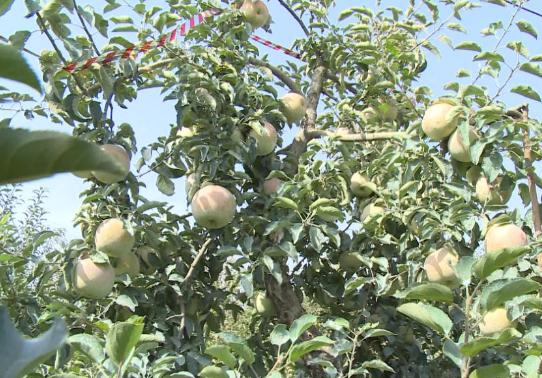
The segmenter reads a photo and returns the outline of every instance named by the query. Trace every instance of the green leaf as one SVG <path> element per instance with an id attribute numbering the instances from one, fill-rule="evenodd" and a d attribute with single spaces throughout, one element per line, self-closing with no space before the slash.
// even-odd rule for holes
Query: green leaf
<path id="1" fill-rule="evenodd" d="M 453 324 L 448 315 L 438 308 L 433 306 L 421 303 L 407 303 L 398 307 L 397 311 L 421 323 L 439 333 L 442 335 L 448 335 L 452 328 Z"/>
<path id="2" fill-rule="evenodd" d="M 308 329 L 314 325 L 317 321 L 317 317 L 309 314 L 305 314 L 299 318 L 294 321 L 290 327 L 289 332 L 291 341 L 294 342 Z"/>
<path id="3" fill-rule="evenodd" d="M 528 22 L 523 20 L 516 22 L 516 25 L 520 31 L 526 33 L 530 35 L 536 39 L 538 35 L 536 29 Z"/>
<path id="4" fill-rule="evenodd" d="M 36 75 L 23 57 L 20 51 L 11 46 L 2 44 L 0 47 L 0 77 L 6 78 L 12 80 L 25 84 L 42 93 L 41 85 Z M 1 9 L 1 3 L 0 5 L 0 11 Z"/>
<path id="5" fill-rule="evenodd" d="M 290 199 L 285 197 L 277 197 L 275 201 L 274 206 L 278 207 L 291 209 L 294 210 L 298 210 L 298 207 L 297 203 Z"/>
<path id="6" fill-rule="evenodd" d="M 101 364 L 105 358 L 105 354 L 104 349 L 100 340 L 95 336 L 87 334 L 76 334 L 68 338 L 68 342 L 74 347 L 78 350 L 86 355 L 98 364 Z"/>
<path id="7" fill-rule="evenodd" d="M 15 0 L 0 0 L 0 16 L 4 15 L 8 11 L 9 11 L 11 7 Z"/>
<path id="8" fill-rule="evenodd" d="M 157 178 L 156 185 L 159 191 L 168 196 L 172 196 L 175 192 L 175 186 L 172 180 L 162 175 L 158 175 Z"/>
<path id="9" fill-rule="evenodd" d="M 374 360 L 366 361 L 362 363 L 362 368 L 372 369 L 376 369 L 381 371 L 385 371 L 395 373 L 394 369 L 392 368 L 387 364 L 381 360 L 377 359 Z"/>
<path id="10" fill-rule="evenodd" d="M 524 85 L 520 85 L 511 89 L 511 92 L 522 95 L 523 96 L 536 101 L 541 101 L 541 97 L 540 96 L 532 87 Z"/>
<path id="11" fill-rule="evenodd" d="M 495 364 L 491 365 L 488 365 L 477 369 L 472 372 L 469 376 L 469 378 L 508 378 L 511 376 L 508 367 L 500 364 Z"/>
<path id="12" fill-rule="evenodd" d="M 202 369 L 199 373 L 198 377 L 205 378 L 227 378 L 229 377 L 227 373 L 223 368 L 213 365 L 211 366 L 207 366 Z"/>
<path id="13" fill-rule="evenodd" d="M 464 41 L 455 46 L 454 49 L 459 50 L 467 50 L 481 52 L 482 50 L 480 46 L 476 42 L 472 41 Z"/>
<path id="14" fill-rule="evenodd" d="M 22 377 L 34 370 L 38 365 L 48 359 L 59 348 L 64 344 L 67 336 L 67 329 L 64 321 L 59 319 L 55 321 L 48 331 L 36 338 L 30 339 L 23 337 L 13 325 L 8 316 L 8 310 L 4 307 L 0 307 L 0 369 L 2 377 Z"/>
<path id="15" fill-rule="evenodd" d="M 313 248 L 318 252 L 320 252 L 326 239 L 325 236 L 322 231 L 319 227 L 311 226 L 309 233 L 310 243 Z"/>
<path id="16" fill-rule="evenodd" d="M 420 300 L 435 301 L 449 303 L 453 303 L 453 295 L 452 290 L 448 287 L 444 285 L 436 283 L 426 283 L 408 288 L 405 290 L 394 295 L 399 298 L 403 298 L 407 300 Z"/>
<path id="17" fill-rule="evenodd" d="M 322 348 L 322 347 L 331 345 L 335 342 L 329 338 L 325 336 L 319 336 L 312 339 L 295 345 L 291 348 L 290 353 L 288 357 L 289 362 L 293 363 L 298 360 L 305 355 L 315 350 Z"/>
<path id="18" fill-rule="evenodd" d="M 494 346 L 503 345 L 511 340 L 520 338 L 522 335 L 516 330 L 512 328 L 508 328 L 501 333 L 494 337 L 480 337 L 463 344 L 460 348 L 460 352 L 465 356 L 472 357 L 476 355 L 486 349 Z"/>
<path id="19" fill-rule="evenodd" d="M 231 369 L 235 368 L 237 364 L 237 360 L 231 352 L 229 347 L 224 345 L 213 345 L 206 348 L 205 353 L 218 360 L 223 363 Z"/>
<path id="20" fill-rule="evenodd" d="M 522 295 L 527 294 L 540 289 L 542 285 L 532 280 L 525 278 L 516 278 L 514 279 L 502 279 L 493 281 L 485 287 L 481 295 L 480 303 L 482 307 L 489 311 L 490 310 L 503 304 L 509 300 Z"/>
<path id="21" fill-rule="evenodd" d="M 0 184 L 20 182 L 48 176 L 56 173 L 65 172 L 98 170 L 115 174 L 123 173 L 123 168 L 119 163 L 104 152 L 98 145 L 61 133 L 49 131 L 31 131 L 19 129 L 0 129 Z"/>
<path id="22" fill-rule="evenodd" d="M 132 353 L 142 333 L 144 325 L 144 317 L 132 317 L 130 321 L 117 323 L 112 326 L 107 335 L 106 340 L 106 351 L 111 360 L 118 365 L 124 364 Z"/>
<path id="23" fill-rule="evenodd" d="M 480 258 L 474 267 L 474 273 L 478 278 L 483 279 L 487 277 L 496 270 L 509 265 L 516 263 L 518 257 L 526 253 L 530 249 L 527 247 L 519 247 L 521 248 L 505 249 L 489 253 L 487 253 Z"/>
<path id="24" fill-rule="evenodd" d="M 345 283 L 344 296 L 348 296 L 348 295 L 362 286 L 369 281 L 368 278 L 364 277 L 360 276 L 362 277 L 356 277 L 351 279 Z"/>
<path id="25" fill-rule="evenodd" d="M 286 326 L 287 325 L 281 324 L 277 324 L 273 330 L 270 335 L 270 342 L 274 345 L 280 346 L 290 341 L 290 335 Z"/>
<path id="26" fill-rule="evenodd" d="M 526 62 L 528 63 L 524 63 L 520 66 L 520 70 L 534 75 L 540 77 L 542 77 L 542 67 L 539 65 L 534 63 L 530 63 Z"/>
<path id="27" fill-rule="evenodd" d="M 384 329 L 371 329 L 364 333 L 364 339 L 374 337 L 389 336 L 396 335 L 392 332 Z"/>
<path id="28" fill-rule="evenodd" d="M 476 55 L 473 59 L 475 61 L 480 61 L 484 60 L 500 62 L 504 62 L 504 60 L 503 56 L 497 53 L 493 52 L 487 52 L 487 51 Z"/>
<path id="29" fill-rule="evenodd" d="M 448 339 L 444 341 L 443 350 L 443 354 L 456 364 L 456 366 L 461 367 L 463 361 L 458 345 L 452 341 Z"/>

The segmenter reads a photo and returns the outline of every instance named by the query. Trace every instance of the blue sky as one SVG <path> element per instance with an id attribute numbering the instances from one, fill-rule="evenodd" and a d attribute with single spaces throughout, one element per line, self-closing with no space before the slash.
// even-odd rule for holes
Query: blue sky
<path id="1" fill-rule="evenodd" d="M 159 136 L 169 133 L 170 124 L 175 123 L 174 103 L 163 103 L 158 90 L 143 90 L 138 95 L 138 99 L 130 104 L 127 110 L 115 107 L 115 124 L 126 122 L 131 124 L 135 131 L 139 149 L 155 140 Z M 24 193 L 28 196 L 34 188 L 46 187 L 49 197 L 46 204 L 49 214 L 48 219 L 51 226 L 66 229 L 68 238 L 80 237 L 79 232 L 71 226 L 76 210 L 82 204 L 78 194 L 88 186 L 83 180 L 69 174 L 61 174 L 53 177 L 39 180 L 24 184 Z M 429 86 L 436 97 L 449 93 L 441 89 L 445 83 L 456 80 L 456 73 L 461 68 L 467 69 L 475 76 L 479 66 L 477 62 L 472 62 L 473 52 L 454 50 L 437 40 L 441 33 L 436 33 L 431 41 L 441 49 L 442 57 L 437 57 L 428 52 L 428 66 L 419 84 Z M 479 31 L 493 22 L 501 20 L 506 27 L 516 9 L 510 6 L 504 7 L 483 3 L 481 8 L 464 12 L 464 16 L 461 22 L 468 32 L 467 34 L 445 30 L 445 34 L 451 38 L 454 45 L 462 41 L 477 41 L 484 49 L 492 50 L 497 42 L 496 37 L 482 37 Z M 52 49 L 45 37 L 38 32 L 34 20 L 25 18 L 26 10 L 22 1 L 18 0 L 9 13 L 0 20 L 0 35 L 7 37 L 18 30 L 29 30 L 33 33 L 26 47 L 39 53 L 43 49 Z M 271 35 L 259 29 L 256 34 L 288 47 L 294 39 L 302 36 L 302 30 L 276 0 L 267 3 L 274 21 Z M 143 193 L 148 199 L 166 201 L 174 205 L 174 209 L 181 214 L 185 212 L 187 207 L 184 191 L 184 179 L 175 180 L 177 194 L 167 198 L 155 189 L 155 176 L 150 174 L 144 177 L 147 188 Z M 20 113 L 12 121 L 12 126 L 28 128 L 33 130 L 50 129 L 71 133 L 71 128 L 67 125 L 54 125 L 39 117 L 32 121 L 27 121 Z M 522 33 L 513 25 L 512 32 L 500 46 L 505 46 L 510 40 L 520 40 L 524 42 L 531 55 L 542 53 L 542 47 L 539 41 Z M 528 74 L 520 73 L 512 81 L 508 88 L 520 84 L 530 85 L 542 94 L 542 80 Z M 363 5 L 372 8 L 377 4 L 375 0 L 364 1 L 338 0 L 338 7 L 331 13 L 334 20 L 340 11 L 350 7 Z M 272 64 L 280 64 L 291 58 L 262 46 L 258 46 L 262 55 L 267 54 Z M 542 18 L 538 18 L 526 12 L 520 12 L 515 20 L 525 20 L 536 26 L 542 24 Z M 527 102 L 524 98 L 512 94 L 500 98 L 510 106 L 514 106 Z M 391 6 L 401 7 L 407 4 L 407 0 L 382 0 L 382 9 Z M 486 86 L 493 94 L 500 84 L 492 79 L 485 78 L 478 83 Z M 542 115 L 541 103 L 531 103 L 531 115 L 539 119 Z M 91 1 L 79 0 L 80 5 L 92 4 L 96 9 L 103 9 L 104 0 Z M 0 84 L 21 91 L 36 95 L 27 89 L 0 79 Z M 505 48 L 501 48 L 505 53 L 505 57 L 514 63 L 514 55 Z M 37 58 L 27 55 L 28 60 L 37 71 Z M 527 3 L 528 7 L 540 11 L 540 6 L 533 1 Z M 0 110 L 0 118 L 12 116 L 12 113 Z M 447 18 L 451 10 L 442 10 L 442 19 Z M 130 13 L 123 6 L 115 14 Z M 512 202 L 513 207 L 521 204 L 515 197 Z M 158 4 L 162 1 L 146 1 L 145 4 Z M 97 36 L 99 46 L 106 42 Z M 472 78 L 463 79 L 464 84 L 472 82 Z M 137 160 L 137 156 L 132 159 L 132 164 Z M 125 1 L 134 4 L 133 0 Z"/>

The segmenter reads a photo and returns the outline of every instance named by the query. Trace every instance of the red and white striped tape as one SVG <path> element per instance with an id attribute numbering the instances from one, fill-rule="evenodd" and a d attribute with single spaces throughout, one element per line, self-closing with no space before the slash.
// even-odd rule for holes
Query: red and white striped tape
<path id="1" fill-rule="evenodd" d="M 134 54 L 145 53 L 152 49 L 163 47 L 166 43 L 175 41 L 177 38 L 177 33 L 183 38 L 192 29 L 205 22 L 208 17 L 222 13 L 222 10 L 214 8 L 205 11 L 193 16 L 188 20 L 184 22 L 169 33 L 163 35 L 157 40 L 145 41 L 121 50 L 110 51 L 99 56 L 89 58 L 83 61 L 70 63 L 63 67 L 63 70 L 72 73 L 87 69 L 94 63 L 105 65 L 119 59 L 126 59 Z M 290 56 L 300 59 L 301 54 L 260 37 L 251 35 L 251 39 L 275 50 L 280 51 Z"/>
<path id="2" fill-rule="evenodd" d="M 260 43 L 277 51 L 280 51 L 290 56 L 297 58 L 297 59 L 301 59 L 301 54 L 277 44 L 263 38 L 253 35 L 255 36 L 251 36 L 251 39 Z"/>

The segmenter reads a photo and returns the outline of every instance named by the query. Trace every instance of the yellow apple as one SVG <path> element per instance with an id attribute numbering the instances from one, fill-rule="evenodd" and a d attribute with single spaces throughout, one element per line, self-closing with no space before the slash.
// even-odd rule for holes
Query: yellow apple
<path id="1" fill-rule="evenodd" d="M 471 160 L 469 152 L 470 146 L 464 146 L 459 129 L 456 129 L 452 134 L 448 141 L 448 149 L 452 158 L 458 161 L 463 162 L 471 162 Z M 469 140 L 472 144 L 478 137 L 473 128 L 469 128 Z"/>
<path id="2" fill-rule="evenodd" d="M 360 215 L 360 218 L 361 222 L 365 222 L 365 220 L 368 220 L 377 215 L 385 213 L 385 209 L 381 204 L 377 203 L 371 203 L 366 206 L 363 209 Z"/>
<path id="3" fill-rule="evenodd" d="M 524 246 L 528 244 L 527 236 L 520 227 L 513 224 L 497 224 L 490 227 L 485 236 L 485 244 L 486 252 L 489 253 L 501 250 L 507 248 L 516 248 Z"/>
<path id="4" fill-rule="evenodd" d="M 276 193 L 282 184 L 282 181 L 278 178 L 274 177 L 264 181 L 263 186 L 263 193 L 266 195 L 271 195 Z"/>
<path id="5" fill-rule="evenodd" d="M 371 194 L 375 192 L 376 188 L 375 184 L 370 181 L 367 177 L 358 172 L 351 177 L 350 188 L 354 195 L 361 197 L 367 197 L 371 195 Z"/>
<path id="6" fill-rule="evenodd" d="M 263 315 L 269 316 L 275 313 L 275 309 L 274 305 L 270 298 L 268 298 L 264 292 L 259 292 L 255 295 L 254 300 L 254 306 L 257 312 Z"/>
<path id="7" fill-rule="evenodd" d="M 140 271 L 140 263 L 138 257 L 135 253 L 127 253 L 127 254 L 120 256 L 117 260 L 115 267 L 115 273 L 118 275 L 127 274 L 131 277 L 134 277 L 138 275 Z"/>
<path id="8" fill-rule="evenodd" d="M 116 218 L 111 218 L 102 222 L 96 231 L 95 236 L 95 246 L 97 250 L 105 253 L 113 257 L 119 257 L 130 252 L 134 244 L 135 240 L 134 236 L 128 231 L 122 219 Z"/>
<path id="9" fill-rule="evenodd" d="M 245 18 L 252 26 L 254 30 L 265 25 L 269 19 L 269 12 L 267 7 L 263 1 L 259 0 L 245 0 L 240 8 L 241 13 L 243 14 Z"/>
<path id="10" fill-rule="evenodd" d="M 110 144 L 105 145 L 101 146 L 102 150 L 115 159 L 118 163 L 119 167 L 122 167 L 122 172 L 119 174 L 113 174 L 108 172 L 98 171 L 92 171 L 92 175 L 99 181 L 105 184 L 112 184 L 124 180 L 127 176 L 129 172 L 130 166 L 130 158 L 126 150 L 122 146 L 118 145 Z"/>
<path id="11" fill-rule="evenodd" d="M 442 102 L 438 102 L 429 107 L 426 111 L 422 120 L 422 128 L 425 134 L 434 141 L 439 141 L 444 139 L 450 135 L 457 127 L 457 119 L 451 117 L 454 106 L 448 103 Z"/>
<path id="12" fill-rule="evenodd" d="M 441 283 L 453 283 L 457 281 L 457 276 L 455 268 L 459 260 L 459 258 L 455 250 L 448 246 L 445 246 L 433 252 L 426 257 L 424 264 L 424 268 L 429 281 Z"/>
<path id="13" fill-rule="evenodd" d="M 106 297 L 111 292 L 114 285 L 115 277 L 115 272 L 113 268 L 110 264 L 95 264 L 89 257 L 78 261 L 75 266 L 74 283 L 75 290 L 82 296 L 93 299 L 100 299 Z"/>
<path id="14" fill-rule="evenodd" d="M 264 156 L 270 154 L 275 149 L 278 139 L 278 135 L 276 129 L 268 122 L 264 122 L 263 127 L 259 130 L 251 130 L 249 135 L 256 140 L 256 156 Z"/>
<path id="15" fill-rule="evenodd" d="M 503 306 L 489 311 L 483 316 L 482 320 L 479 324 L 480 333 L 484 335 L 489 335 L 501 332 L 508 328 L 514 327 L 512 323 L 509 318 L 506 310 Z"/>
<path id="16" fill-rule="evenodd" d="M 297 123 L 302 120 L 305 115 L 306 111 L 306 104 L 305 97 L 297 93 L 291 92 L 281 97 L 280 101 L 281 105 L 281 109 L 289 124 Z"/>
<path id="17" fill-rule="evenodd" d="M 236 198 L 230 191 L 223 187 L 218 185 L 208 185 L 198 190 L 193 197 L 191 203 L 192 213 L 197 223 L 204 227 L 211 229 L 216 229 L 224 227 L 232 221 L 236 212 Z"/>
<path id="18" fill-rule="evenodd" d="M 504 205 L 509 201 L 513 191 L 513 186 L 511 185 L 505 187 L 502 177 L 498 177 L 494 182 L 490 184 L 485 176 L 480 174 L 476 183 L 475 189 L 476 193 L 476 198 L 482 203 L 489 205 Z"/>

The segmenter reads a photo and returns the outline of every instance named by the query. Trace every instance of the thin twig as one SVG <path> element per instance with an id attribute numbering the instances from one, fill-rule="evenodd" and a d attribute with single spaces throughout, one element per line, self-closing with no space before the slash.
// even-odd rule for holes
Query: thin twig
<path id="1" fill-rule="evenodd" d="M 203 244 L 191 265 L 187 274 L 186 275 L 182 284 L 184 286 L 188 285 L 191 280 L 196 268 L 199 263 L 199 262 L 203 257 L 207 249 L 207 248 L 212 241 L 212 239 L 207 239 L 207 241 Z"/>
<path id="2" fill-rule="evenodd" d="M 40 58 L 40 55 L 28 49 L 23 47 L 21 50 L 37 58 Z M 0 40 L 7 43 L 10 43 L 9 39 L 2 36 L 0 36 Z"/>
<path id="3" fill-rule="evenodd" d="M 507 3 L 518 8 L 535 15 L 539 17 L 542 17 L 542 13 L 537 12 L 528 8 L 523 7 L 523 5 L 521 4 L 517 4 L 512 1 L 508 0 L 503 0 Z"/>
<path id="4" fill-rule="evenodd" d="M 282 82 L 293 92 L 300 94 L 303 94 L 299 86 L 283 71 L 277 67 L 270 64 L 262 60 L 252 57 L 250 57 L 248 62 L 253 65 L 264 67 L 270 69 L 274 76 L 278 78 Z"/>
<path id="5" fill-rule="evenodd" d="M 306 35 L 309 36 L 310 33 L 308 29 L 305 25 L 303 21 L 301 19 L 289 5 L 284 2 L 284 0 L 278 0 L 281 5 L 290 13 L 301 27 Z"/>
<path id="6" fill-rule="evenodd" d="M 91 34 L 87 28 L 86 23 L 79 10 L 76 0 L 73 0 L 73 4 L 77 15 L 88 38 L 90 41 L 93 48 L 97 55 L 100 55 L 100 52 Z"/>

